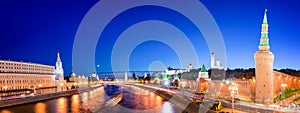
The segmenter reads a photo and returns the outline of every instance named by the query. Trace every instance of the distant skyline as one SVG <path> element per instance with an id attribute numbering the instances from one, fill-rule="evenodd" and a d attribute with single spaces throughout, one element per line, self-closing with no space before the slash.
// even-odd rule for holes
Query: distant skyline
<path id="1" fill-rule="evenodd" d="M 72 71 L 72 52 L 74 39 L 78 28 L 83 18 L 92 6 L 98 2 L 98 0 L 66 0 L 62 1 L 58 0 L 45 0 L 41 1 L 33 0 L 28 0 L 24 1 L 0 1 L 0 8 L 1 19 L 0 24 L 0 36 L 1 40 L 0 49 L 0 59 L 30 62 L 51 65 L 55 66 L 56 54 L 59 50 L 66 76 Z M 296 30 L 300 30 L 300 6 L 299 8 L 300 1 L 296 0 L 288 0 L 284 1 L 278 0 L 271 1 L 267 0 L 228 0 L 224 1 L 216 0 L 199 0 L 210 12 L 214 18 L 223 36 L 226 50 L 227 59 L 225 68 L 255 68 L 254 58 L 254 54 L 258 49 L 259 42 L 264 10 L 268 8 L 268 17 L 270 44 L 271 50 L 275 56 L 274 69 L 280 69 L 285 68 L 300 69 L 300 44 L 300 33 Z M 174 24 L 182 25 L 182 29 L 189 35 L 189 38 L 195 46 L 199 61 L 199 67 L 203 64 L 210 68 L 210 52 L 203 36 L 187 23 L 185 19 L 177 15 L 173 12 L 160 8 L 153 9 L 153 7 L 148 6 L 144 6 L 131 11 L 121 13 L 107 28 L 106 34 L 99 39 L 96 51 L 96 65 L 99 65 L 99 71 L 111 71 L 110 61 L 111 53 L 114 42 L 118 37 L 116 32 L 121 33 L 128 23 L 135 22 L 131 19 L 135 17 L 163 19 L 170 21 Z M 137 46 L 132 53 L 130 57 L 130 69 L 134 71 L 137 70 L 148 70 L 150 65 L 155 61 L 161 61 L 165 67 L 170 66 L 176 68 L 180 67 L 176 54 L 170 47 L 160 42 L 154 41 L 148 41 Z M 170 14 L 173 17 L 163 17 Z"/>

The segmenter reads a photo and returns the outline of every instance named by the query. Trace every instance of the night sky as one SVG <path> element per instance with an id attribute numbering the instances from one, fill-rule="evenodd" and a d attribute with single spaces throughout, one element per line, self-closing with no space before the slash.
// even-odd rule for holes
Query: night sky
<path id="1" fill-rule="evenodd" d="M 11 59 L 12 60 L 38 63 L 51 65 L 55 65 L 56 57 L 56 53 L 60 51 L 64 69 L 66 75 L 72 71 L 72 52 L 74 39 L 78 28 L 82 20 L 86 14 L 99 0 L 1 0 L 0 5 L 0 12 L 1 16 L 0 27 L 0 59 L 5 60 Z M 268 8 L 268 14 L 269 34 L 271 50 L 275 55 L 275 59 L 274 68 L 279 69 L 285 68 L 300 69 L 300 14 L 299 0 L 203 0 L 199 0 L 208 10 L 212 15 L 216 22 L 222 34 L 225 45 L 227 62 L 226 68 L 252 68 L 255 66 L 254 59 L 254 54 L 258 49 L 262 21 L 265 8 Z M 120 14 L 110 22 L 104 32 L 99 39 L 95 54 L 95 66 L 99 65 L 96 71 L 111 71 L 111 52 L 115 42 L 121 33 L 133 24 L 143 20 L 163 20 L 177 26 L 181 31 L 185 33 L 195 47 L 199 60 L 200 65 L 204 64 L 209 68 L 210 56 L 210 51 L 201 33 L 190 24 L 188 20 L 175 12 L 161 7 L 147 6 L 136 7 Z M 166 67 L 171 66 L 175 68 L 186 67 L 188 64 L 181 66 L 174 50 L 165 44 L 157 41 L 147 41 L 137 46 L 132 53 L 129 60 L 130 70 L 148 70 L 150 65 L 155 61 L 161 61 Z M 80 74 L 90 72 L 77 72 Z M 161 34 L 168 33 L 163 31 Z M 180 44 L 177 46 L 186 46 Z M 118 2 L 113 3 L 118 4 Z"/>

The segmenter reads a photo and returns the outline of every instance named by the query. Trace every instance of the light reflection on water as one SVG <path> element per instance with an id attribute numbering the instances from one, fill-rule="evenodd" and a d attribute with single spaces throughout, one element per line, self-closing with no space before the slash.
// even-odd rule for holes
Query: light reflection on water
<path id="1" fill-rule="evenodd" d="M 71 98 L 72 102 L 71 100 L 71 109 L 72 107 L 71 111 L 74 112 L 79 112 L 80 104 L 80 96 L 78 95 L 73 95 Z"/>
<path id="2" fill-rule="evenodd" d="M 104 108 L 105 102 L 110 99 L 108 96 L 105 96 L 105 92 L 103 87 L 91 91 L 73 95 L 72 96 L 62 97 L 50 100 L 48 100 L 32 103 L 21 105 L 4 108 L 0 109 L 0 113 L 87 113 L 92 111 L 105 112 L 100 110 Z M 163 101 L 161 97 L 157 95 L 153 92 L 136 87 L 132 86 L 124 87 L 123 95 L 123 99 L 117 106 L 110 110 L 117 113 L 131 113 L 150 112 L 155 113 L 159 112 L 166 113 L 175 113 L 181 110 L 176 107 L 171 103 L 167 101 Z"/>
<path id="3" fill-rule="evenodd" d="M 40 102 L 36 104 L 35 107 L 35 113 L 45 113 L 46 111 L 46 104 L 45 104 L 41 102 Z"/>
<path id="4" fill-rule="evenodd" d="M 13 113 L 11 111 L 7 110 L 2 110 L 1 113 Z"/>
<path id="5" fill-rule="evenodd" d="M 166 102 L 162 105 L 161 109 L 161 113 L 170 113 L 174 112 L 174 109 L 173 111 L 172 106 L 170 102 Z"/>

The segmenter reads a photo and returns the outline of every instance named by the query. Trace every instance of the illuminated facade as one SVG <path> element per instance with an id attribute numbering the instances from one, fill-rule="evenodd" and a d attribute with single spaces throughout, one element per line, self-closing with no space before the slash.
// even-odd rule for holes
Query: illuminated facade
<path id="1" fill-rule="evenodd" d="M 253 77 L 252 79 L 238 79 L 234 78 L 230 80 L 219 80 L 215 81 L 210 84 L 209 85 L 209 89 L 217 95 L 222 94 L 220 95 L 226 96 L 230 96 L 230 94 L 229 87 L 231 82 L 234 82 L 238 87 L 238 98 L 244 99 L 246 100 L 255 101 L 256 99 L 256 93 L 257 87 L 256 89 L 257 79 Z M 265 104 L 272 103 L 274 98 L 278 96 L 280 96 L 280 92 L 284 91 L 286 89 L 295 88 L 299 88 L 300 86 L 300 77 L 293 76 L 276 71 L 272 71 L 273 75 L 273 84 L 272 82 L 273 88 L 273 93 L 272 91 L 273 98 L 268 102 L 263 103 Z M 282 84 L 286 84 L 286 86 L 282 88 Z M 289 99 L 292 100 L 289 102 L 292 102 L 293 98 Z"/>
<path id="2" fill-rule="evenodd" d="M 86 87 L 89 85 L 88 81 L 88 77 L 77 75 L 72 71 L 69 76 L 68 81 L 68 86 L 71 86 L 72 88 L 81 87 L 79 88 Z"/>
<path id="3" fill-rule="evenodd" d="M 218 96 L 230 96 L 229 86 L 232 81 L 238 86 L 238 98 L 253 101 L 256 103 L 267 104 L 272 104 L 276 97 L 282 96 L 281 93 L 286 89 L 291 89 L 295 88 L 295 89 L 300 87 L 300 77 L 293 76 L 276 71 L 273 70 L 274 55 L 270 51 L 269 41 L 268 34 L 268 30 L 267 15 L 265 10 L 263 22 L 261 36 L 260 40 L 259 51 L 255 53 L 254 57 L 256 66 L 255 72 L 255 76 L 251 79 L 238 79 L 234 78 L 230 80 L 213 80 L 213 76 L 211 82 L 208 87 L 210 94 Z M 298 96 L 293 96 L 284 101 L 292 102 L 293 98 Z M 215 68 L 214 61 L 211 61 L 212 69 Z M 213 53 L 211 59 L 214 60 L 214 55 Z"/>
<path id="4" fill-rule="evenodd" d="M 63 79 L 64 81 L 64 71 L 62 66 L 62 62 L 60 57 L 60 53 L 58 51 L 57 56 L 57 60 L 56 61 L 55 72 L 56 80 L 62 81 Z"/>
<path id="5" fill-rule="evenodd" d="M 55 78 L 57 89 L 58 91 L 62 91 L 67 89 L 67 83 L 65 79 L 64 81 L 64 72 L 61 57 L 60 59 L 60 54 L 58 51 L 57 56 L 56 63 L 54 73 L 55 71 Z"/>
<path id="6" fill-rule="evenodd" d="M 212 81 L 208 86 L 208 91 L 211 95 L 216 96 L 225 96 L 229 97 L 230 95 L 229 87 L 232 81 L 237 85 L 238 89 L 238 98 L 247 100 L 262 104 L 271 104 L 275 102 L 280 105 L 280 101 L 276 101 L 276 97 L 279 97 L 283 95 L 282 93 L 287 89 L 291 90 L 292 89 L 296 89 L 300 88 L 300 77 L 293 76 L 276 71 L 273 70 L 274 55 L 270 51 L 269 41 L 268 34 L 268 30 L 267 15 L 265 10 L 265 12 L 262 27 L 261 37 L 260 40 L 259 51 L 255 53 L 254 57 L 256 66 L 255 71 L 255 76 L 251 79 L 238 79 L 234 78 L 229 80 L 213 79 L 213 73 L 211 73 L 211 77 Z M 214 55 L 212 52 L 211 57 L 211 69 L 213 70 L 216 66 L 214 62 Z M 292 96 L 286 100 L 285 99 L 286 103 L 292 102 L 292 100 L 299 96 Z"/>
<path id="7" fill-rule="evenodd" d="M 273 78 L 274 76 L 273 71 L 274 55 L 270 50 L 268 34 L 267 12 L 267 9 L 264 14 L 264 16 L 261 33 L 260 43 L 259 47 L 259 51 L 256 52 L 254 56 L 256 66 L 255 70 L 256 84 L 256 90 L 255 102 L 258 103 L 268 103 L 272 101 L 274 97 L 273 92 L 274 87 L 273 86 Z"/>
<path id="8" fill-rule="evenodd" d="M 211 69 L 224 69 L 223 65 L 222 67 L 221 64 L 220 59 L 217 59 L 215 62 L 215 55 L 212 51 L 211 56 Z"/>
<path id="9" fill-rule="evenodd" d="M 35 93 L 43 93 L 52 92 L 56 91 L 54 68 L 53 66 L 45 65 L 33 63 L 21 62 L 5 60 L 0 60 L 0 95 L 1 97 L 5 96 L 9 96 L 22 94 Z"/>

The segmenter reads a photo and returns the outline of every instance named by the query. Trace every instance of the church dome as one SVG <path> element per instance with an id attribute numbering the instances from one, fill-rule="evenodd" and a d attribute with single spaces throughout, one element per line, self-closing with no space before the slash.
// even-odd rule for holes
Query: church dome
<path id="1" fill-rule="evenodd" d="M 70 74 L 70 76 L 76 76 L 75 72 L 72 71 Z"/>

